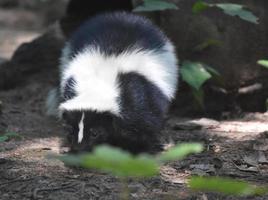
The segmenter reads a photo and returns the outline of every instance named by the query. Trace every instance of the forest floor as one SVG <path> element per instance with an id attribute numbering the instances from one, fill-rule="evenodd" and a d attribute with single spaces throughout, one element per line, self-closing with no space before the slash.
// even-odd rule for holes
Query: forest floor
<path id="1" fill-rule="evenodd" d="M 27 82 L 13 89 L 5 91 L 0 91 L 0 135 L 9 132 L 16 132 L 20 137 L 9 141 L 0 143 L 0 199 L 6 200 L 43 199 L 49 200 L 88 199 L 120 199 L 122 184 L 118 178 L 99 172 L 68 167 L 58 160 L 48 159 L 47 154 L 60 154 L 62 149 L 61 142 L 65 136 L 60 121 L 45 116 L 44 104 L 47 93 L 52 86 L 53 81 L 48 70 L 33 75 Z M 209 193 L 193 192 L 187 188 L 187 180 L 192 175 L 211 175 L 227 177 L 243 180 L 259 185 L 267 184 L 268 180 L 268 114 L 262 113 L 245 113 L 236 118 L 229 118 L 227 112 L 224 120 L 217 120 L 205 118 L 185 118 L 170 116 L 163 131 L 163 141 L 166 143 L 197 142 L 203 143 L 206 147 L 203 153 L 190 156 L 183 160 L 169 163 L 162 167 L 160 176 L 142 180 L 129 179 L 128 184 L 131 199 L 150 199 L 154 200 L 179 199 L 197 199 L 202 200 L 213 199 L 268 199 L 268 195 L 261 197 L 232 197 Z M 25 30 L 12 25 L 0 28 L 0 59 L 9 59 L 16 47 L 23 42 L 30 41 L 40 33 L 36 30 Z M 1 20 L 0 26 L 7 21 Z"/>

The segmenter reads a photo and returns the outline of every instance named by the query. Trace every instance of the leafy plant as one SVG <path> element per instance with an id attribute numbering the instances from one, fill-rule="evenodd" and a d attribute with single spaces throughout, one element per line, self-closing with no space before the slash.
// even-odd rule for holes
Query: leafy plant
<path id="1" fill-rule="evenodd" d="M 205 66 L 201 63 L 188 61 L 185 61 L 182 63 L 181 70 L 182 79 L 187 83 L 193 88 L 197 90 L 199 90 L 204 83 L 205 82 L 209 79 L 211 78 L 211 74 L 206 70 Z"/>
<path id="2" fill-rule="evenodd" d="M 132 155 L 129 153 L 120 149 L 104 145 L 99 146 L 94 149 L 92 153 L 89 153 L 81 155 L 67 155 L 56 157 L 69 165 L 79 166 L 90 169 L 94 169 L 110 173 L 117 176 L 124 177 L 151 177 L 155 175 L 159 174 L 159 166 L 168 161 L 177 160 L 181 159 L 190 154 L 195 153 L 200 153 L 203 149 L 202 145 L 197 143 L 186 143 L 175 146 L 168 151 L 164 153 L 159 155 L 153 156 L 147 154 L 143 154 L 136 156 Z"/>
<path id="3" fill-rule="evenodd" d="M 104 145 L 101 145 L 95 148 L 92 153 L 85 154 L 81 155 L 75 155 L 55 156 L 64 162 L 69 165 L 78 166 L 90 169 L 94 169 L 110 173 L 113 175 L 119 176 L 123 184 L 123 187 L 121 197 L 123 199 L 129 199 L 129 194 L 127 184 L 127 178 L 130 177 L 138 178 L 151 177 L 159 174 L 159 170 L 161 165 L 166 162 L 169 161 L 181 159 L 190 154 L 195 153 L 201 152 L 203 149 L 203 145 L 196 143 L 186 143 L 175 146 L 168 151 L 164 153 L 159 155 L 153 156 L 147 154 L 143 154 L 135 156 L 127 152 L 120 149 Z"/>
<path id="4" fill-rule="evenodd" d="M 142 177 L 153 176 L 158 174 L 158 167 L 156 161 L 148 155 L 142 155 L 134 157 L 134 156 L 125 151 L 107 146 L 99 146 L 91 153 L 85 154 L 80 156 L 74 155 L 64 156 L 59 159 L 70 165 L 77 165 L 86 168 L 95 169 L 110 173 L 114 175 L 118 176 L 129 177 L 127 176 Z"/>
<path id="5" fill-rule="evenodd" d="M 0 136 L 0 142 L 4 142 L 8 141 L 12 139 L 21 139 L 21 137 L 18 133 L 12 132 L 8 132 L 6 133 L 2 136 Z"/>
<path id="6" fill-rule="evenodd" d="M 257 63 L 262 66 L 266 68 L 268 68 L 268 60 L 259 60 Z"/>
<path id="7" fill-rule="evenodd" d="M 259 187 L 255 186 L 243 181 L 239 181 L 227 178 L 211 177 L 192 177 L 189 182 L 189 187 L 194 190 L 201 191 L 216 192 L 228 195 L 248 196 L 251 195 L 263 195 L 267 193 L 268 193 L 268 187 Z"/>
<path id="8" fill-rule="evenodd" d="M 171 3 L 161 0 L 144 0 L 142 5 L 136 7 L 133 11 L 137 12 L 146 11 L 158 11 L 170 9 L 178 9 L 178 8 L 175 4 Z"/>
<path id="9" fill-rule="evenodd" d="M 184 61 L 181 66 L 181 70 L 180 71 L 182 78 L 182 80 L 186 82 L 192 89 L 192 92 L 195 99 L 198 103 L 200 107 L 203 107 L 204 92 L 202 88 L 202 87 L 205 82 L 213 77 L 219 82 L 222 84 L 222 81 L 219 73 L 214 69 L 210 67 L 205 64 L 198 62 Z"/>
<path id="10" fill-rule="evenodd" d="M 256 24 L 258 24 L 258 18 L 251 12 L 247 10 L 245 10 L 245 6 L 243 5 L 228 3 L 207 3 L 201 0 L 199 0 L 193 5 L 192 10 L 195 14 L 199 13 L 207 9 L 212 7 L 216 7 L 222 10 L 223 10 L 224 13 L 231 16 L 237 16 L 242 19 L 249 22 Z"/>
<path id="11" fill-rule="evenodd" d="M 198 0 L 193 6 L 192 8 L 192 12 L 196 14 L 208 9 L 209 8 L 215 7 L 220 9 L 226 14 L 232 16 L 237 16 L 242 19 L 249 22 L 256 24 L 258 24 L 258 18 L 250 11 L 246 10 L 244 5 L 235 4 L 231 3 L 207 3 L 202 0 Z M 177 5 L 163 0 L 143 0 L 143 4 L 139 6 L 136 7 L 133 11 L 139 12 L 142 11 L 160 11 L 170 9 L 178 9 Z"/>

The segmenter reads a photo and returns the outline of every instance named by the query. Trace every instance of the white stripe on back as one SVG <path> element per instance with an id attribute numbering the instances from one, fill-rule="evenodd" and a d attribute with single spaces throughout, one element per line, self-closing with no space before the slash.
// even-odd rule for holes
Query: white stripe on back
<path id="1" fill-rule="evenodd" d="M 175 95 L 177 84 L 178 75 L 177 60 L 175 54 L 173 45 L 168 41 L 161 51 L 143 50 L 135 49 L 124 52 L 118 55 L 112 55 L 106 56 L 97 49 L 89 46 L 83 51 L 79 53 L 68 62 L 67 64 L 63 61 L 61 71 L 61 92 L 64 92 L 66 81 L 71 77 L 75 79 L 76 83 L 73 88 L 77 95 L 73 98 L 62 103 L 59 108 L 61 110 L 94 110 L 98 112 L 103 112 L 108 111 L 120 117 L 120 106 L 117 99 L 120 97 L 120 86 L 118 83 L 118 75 L 134 72 L 144 76 L 148 80 L 159 88 L 166 97 L 171 100 Z"/>

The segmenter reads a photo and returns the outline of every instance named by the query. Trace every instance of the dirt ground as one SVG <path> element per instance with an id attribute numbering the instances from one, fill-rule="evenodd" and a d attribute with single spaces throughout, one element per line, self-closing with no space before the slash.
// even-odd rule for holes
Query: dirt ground
<path id="1" fill-rule="evenodd" d="M 63 199 L 120 199 L 120 194 L 122 190 L 122 185 L 119 179 L 106 174 L 93 171 L 67 167 L 59 161 L 48 159 L 47 155 L 51 153 L 60 154 L 61 150 L 61 141 L 65 136 L 60 121 L 45 116 L 44 104 L 46 96 L 54 81 L 49 71 L 34 74 L 26 83 L 14 89 L 6 91 L 0 91 L 1 110 L 0 119 L 0 135 L 6 132 L 17 132 L 22 138 L 0 143 L 0 199 L 6 200 L 15 199 L 19 200 L 34 199 L 58 200 Z M 163 140 L 168 145 L 173 143 L 188 142 L 202 142 L 206 147 L 203 153 L 191 156 L 181 161 L 172 162 L 162 167 L 160 176 L 144 180 L 129 180 L 128 185 L 131 199 L 165 200 L 170 199 L 196 199 L 200 200 L 215 199 L 268 199 L 268 195 L 263 197 L 233 197 L 220 195 L 212 193 L 198 193 L 191 191 L 187 188 L 187 180 L 192 175 L 211 175 L 236 178 L 241 180 L 245 180 L 258 185 L 268 184 L 268 114 L 263 113 L 245 113 L 234 119 L 230 119 L 228 113 L 224 113 L 222 119 L 217 121 L 212 119 L 202 118 L 186 118 L 170 116 L 163 132 Z M 33 29 L 29 30 L 1 22 L 0 37 L 0 58 L 9 59 L 16 47 L 21 43 L 35 38 L 42 31 Z"/>

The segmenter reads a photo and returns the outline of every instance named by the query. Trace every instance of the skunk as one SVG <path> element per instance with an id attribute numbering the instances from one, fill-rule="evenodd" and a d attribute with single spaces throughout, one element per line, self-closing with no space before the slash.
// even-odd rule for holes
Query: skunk
<path id="1" fill-rule="evenodd" d="M 176 93 L 178 74 L 178 67 L 174 47 L 166 35 L 146 18 L 125 12 L 113 12 L 98 15 L 88 20 L 77 29 L 66 43 L 62 53 L 60 69 L 60 83 L 58 89 L 51 92 L 48 103 L 51 108 L 58 104 L 58 112 L 68 125 L 69 139 L 71 146 L 71 151 L 90 151 L 95 145 L 103 143 L 121 147 L 132 152 L 147 151 L 157 139 L 157 137 L 161 130 L 170 104 Z"/>

